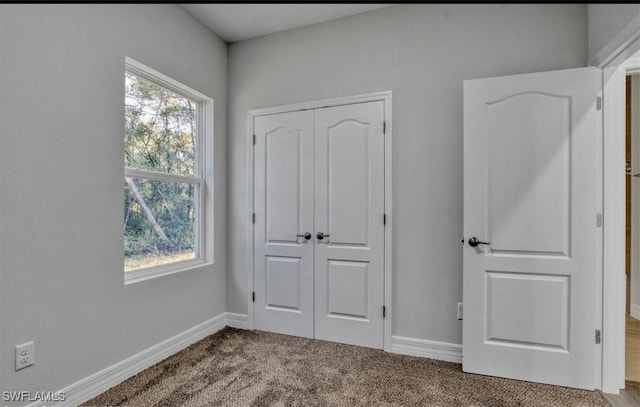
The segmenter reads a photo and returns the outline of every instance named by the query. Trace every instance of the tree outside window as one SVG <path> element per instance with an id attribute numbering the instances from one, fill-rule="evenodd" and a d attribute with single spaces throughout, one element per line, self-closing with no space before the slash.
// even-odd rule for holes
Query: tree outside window
<path id="1" fill-rule="evenodd" d="M 201 258 L 201 247 L 202 195 L 205 184 L 202 172 L 200 125 L 203 103 L 169 89 L 129 68 L 125 73 L 124 198 L 124 268 L 125 272 L 188 261 Z"/>

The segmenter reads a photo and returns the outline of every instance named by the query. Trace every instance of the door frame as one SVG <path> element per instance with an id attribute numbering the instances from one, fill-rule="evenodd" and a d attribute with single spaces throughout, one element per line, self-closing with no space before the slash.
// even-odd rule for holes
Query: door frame
<path id="1" fill-rule="evenodd" d="M 248 110 L 247 129 L 247 193 L 248 199 L 247 218 L 248 222 L 247 245 L 248 249 L 247 270 L 248 293 L 247 298 L 248 320 L 248 329 L 255 330 L 255 315 L 252 294 L 255 290 L 254 277 L 254 225 L 253 221 L 254 205 L 254 119 L 259 116 L 296 111 L 378 101 L 384 101 L 385 128 L 384 135 L 384 205 L 386 217 L 386 222 L 384 230 L 384 304 L 386 308 L 386 315 L 383 322 L 383 350 L 391 352 L 392 304 L 392 238 L 393 222 L 392 197 L 392 90 L 372 93 L 319 100 L 252 109 Z"/>
<path id="2" fill-rule="evenodd" d="M 631 237 L 630 248 L 633 253 L 630 257 L 630 262 L 629 291 L 631 298 L 627 299 L 630 304 L 630 315 L 636 319 L 640 319 L 640 299 L 636 298 L 634 304 L 634 294 L 640 293 L 640 265 L 640 250 L 636 250 L 640 247 L 640 219 L 631 217 Z M 640 56 L 627 61 L 624 66 L 626 72 L 625 76 L 630 78 L 631 82 L 631 100 L 636 93 L 636 97 L 640 98 L 640 94 L 633 90 L 633 84 L 640 79 Z M 631 113 L 629 118 L 631 126 L 631 146 L 640 147 L 640 119 L 639 115 L 640 109 L 637 105 L 635 109 L 630 109 Z M 635 177 L 631 176 L 637 174 L 638 168 L 633 165 L 634 160 L 634 156 L 639 154 L 632 151 L 631 160 L 632 166 L 630 174 L 631 210 L 640 208 L 640 200 L 638 186 L 634 186 L 632 182 Z M 640 158 L 636 157 L 639 162 Z"/>
<path id="3" fill-rule="evenodd" d="M 633 21 L 603 49 L 608 55 L 601 56 L 602 51 L 592 60 L 592 64 L 603 70 L 603 183 L 599 184 L 603 191 L 604 223 L 601 249 L 603 273 L 601 302 L 602 316 L 601 389 L 604 393 L 618 394 L 625 386 L 625 299 L 626 295 L 624 274 L 625 250 L 625 182 L 624 85 L 624 78 L 627 73 L 640 69 L 640 60 L 625 61 L 640 50 L 640 34 L 635 29 L 628 30 L 640 17 Z"/>

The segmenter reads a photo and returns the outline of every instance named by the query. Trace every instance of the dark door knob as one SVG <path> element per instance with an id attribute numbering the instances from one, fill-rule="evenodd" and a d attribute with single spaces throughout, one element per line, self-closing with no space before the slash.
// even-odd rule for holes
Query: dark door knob
<path id="1" fill-rule="evenodd" d="M 325 237 L 329 237 L 331 235 L 327 234 L 324 234 L 323 232 L 319 232 L 316 234 L 316 238 L 319 240 L 321 240 Z"/>
<path id="2" fill-rule="evenodd" d="M 305 239 L 306 240 L 310 240 L 312 236 L 313 235 L 309 232 L 307 232 L 303 234 L 297 234 L 296 237 L 301 237 Z"/>
<path id="3" fill-rule="evenodd" d="M 486 245 L 490 245 L 490 242 L 484 242 L 480 241 L 477 237 L 473 236 L 475 237 L 470 238 L 468 242 L 471 247 L 476 247 L 481 244 Z"/>

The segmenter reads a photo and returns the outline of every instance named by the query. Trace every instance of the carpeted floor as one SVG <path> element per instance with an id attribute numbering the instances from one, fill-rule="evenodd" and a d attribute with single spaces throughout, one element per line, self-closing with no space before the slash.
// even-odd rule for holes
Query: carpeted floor
<path id="1" fill-rule="evenodd" d="M 461 406 L 475 406 L 498 407 L 506 406 L 575 407 L 608 406 L 607 402 L 596 392 L 463 373 L 459 364 L 394 354 L 366 348 L 263 332 L 225 328 L 129 379 L 86 403 L 85 406 L 194 406 Z"/>

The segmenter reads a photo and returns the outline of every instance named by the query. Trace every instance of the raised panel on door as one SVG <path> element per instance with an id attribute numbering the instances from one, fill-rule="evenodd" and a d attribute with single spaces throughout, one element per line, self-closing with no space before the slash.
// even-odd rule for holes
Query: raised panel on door
<path id="1" fill-rule="evenodd" d="M 313 241 L 296 236 L 313 230 L 313 130 L 313 112 L 307 111 L 260 116 L 255 118 L 254 127 L 256 142 L 254 153 L 254 209 L 256 216 L 256 223 L 254 227 L 254 284 L 256 292 L 254 311 L 256 329 L 313 338 Z"/>
<path id="2" fill-rule="evenodd" d="M 538 348 L 561 351 L 568 351 L 569 317 L 569 277 L 564 275 L 524 274 L 526 273 L 503 271 L 486 271 L 486 296 L 484 305 L 486 310 L 485 342 L 491 344 Z"/>
<path id="3" fill-rule="evenodd" d="M 316 110 L 315 123 L 315 231 L 330 235 L 322 240 L 316 238 L 315 267 L 315 338 L 377 348 L 383 348 L 383 332 L 384 270 L 383 266 L 384 244 L 384 136 L 383 132 L 384 102 L 369 102 L 358 104 L 332 107 Z"/>
<path id="4" fill-rule="evenodd" d="M 486 104 L 486 114 L 488 123 L 487 198 L 487 232 L 491 237 L 493 253 L 569 256 L 570 217 L 571 115 L 571 98 L 567 95 L 559 95 L 537 92 L 523 92 Z M 538 118 L 546 118 L 541 123 Z"/>
<path id="5" fill-rule="evenodd" d="M 327 265 L 328 274 L 327 277 L 327 314 L 334 316 L 343 316 L 358 319 L 367 320 L 369 316 L 368 301 L 369 262 L 363 262 L 328 260 Z"/>
<path id="6" fill-rule="evenodd" d="M 589 389 L 594 387 L 596 346 L 594 340 L 596 325 L 596 252 L 597 170 L 598 112 L 595 104 L 601 81 L 598 69 L 579 69 L 464 81 L 464 204 L 463 293 L 465 309 L 463 328 L 463 371 Z M 473 236 L 486 243 L 473 248 L 468 242 Z"/>

